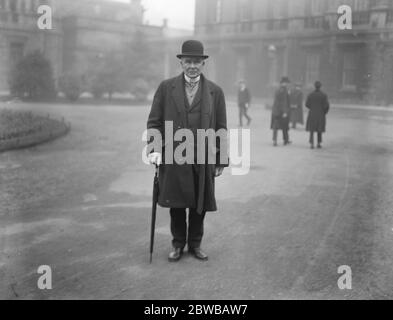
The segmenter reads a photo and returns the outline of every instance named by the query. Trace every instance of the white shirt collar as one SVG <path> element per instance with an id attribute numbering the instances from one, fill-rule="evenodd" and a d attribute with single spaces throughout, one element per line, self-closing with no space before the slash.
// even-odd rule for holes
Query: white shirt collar
<path id="1" fill-rule="evenodd" d="M 185 77 L 186 82 L 191 83 L 196 83 L 200 81 L 200 76 L 197 77 L 193 79 L 189 78 L 185 73 L 184 75 L 184 79 Z"/>

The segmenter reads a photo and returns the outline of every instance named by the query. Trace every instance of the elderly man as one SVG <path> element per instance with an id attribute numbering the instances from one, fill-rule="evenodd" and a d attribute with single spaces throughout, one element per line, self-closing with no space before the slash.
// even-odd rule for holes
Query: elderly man
<path id="1" fill-rule="evenodd" d="M 289 139 L 289 127 L 290 105 L 290 98 L 288 90 L 288 85 L 290 82 L 288 77 L 282 77 L 279 89 L 276 91 L 272 109 L 271 126 L 272 131 L 273 129 L 273 145 L 277 147 L 277 134 L 278 130 L 282 130 L 283 134 L 284 145 L 287 145 L 291 143 Z"/>
<path id="2" fill-rule="evenodd" d="M 164 147 L 149 154 L 150 164 L 160 165 L 159 174 L 159 186 L 160 192 L 158 202 L 160 206 L 169 208 L 171 220 L 170 227 L 173 238 L 172 242 L 173 250 L 169 253 L 169 262 L 175 262 L 181 259 L 185 245 L 188 244 L 188 252 L 198 259 L 207 260 L 209 256 L 201 250 L 201 243 L 204 231 L 204 219 L 206 211 L 217 211 L 214 188 L 214 179 L 222 174 L 224 167 L 228 166 L 226 142 L 215 136 L 213 140 L 218 143 L 213 147 L 216 153 L 214 164 L 207 160 L 207 155 L 212 146 L 202 146 L 197 136 L 197 129 L 211 130 L 215 134 L 218 130 L 226 132 L 227 126 L 225 98 L 222 89 L 204 77 L 202 71 L 208 56 L 204 54 L 204 49 L 201 42 L 194 40 L 188 40 L 182 44 L 182 53 L 178 54 L 183 72 L 179 76 L 163 81 L 160 85 L 155 94 L 147 124 L 147 129 L 157 129 L 164 135 L 163 142 Z M 191 162 L 180 163 L 176 160 L 172 163 L 167 163 L 162 155 L 167 155 L 165 148 L 175 148 L 181 143 L 173 138 L 179 129 L 189 129 L 193 134 L 193 144 L 192 149 L 196 151 Z M 171 137 L 165 136 L 165 127 L 170 122 L 175 130 L 175 134 Z M 189 210 L 187 227 L 186 209 Z M 223 157 L 221 153 L 225 153 Z"/>

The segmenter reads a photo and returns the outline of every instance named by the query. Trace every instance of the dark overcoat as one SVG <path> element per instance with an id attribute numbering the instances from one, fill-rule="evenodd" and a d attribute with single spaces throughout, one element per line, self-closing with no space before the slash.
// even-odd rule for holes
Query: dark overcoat
<path id="1" fill-rule="evenodd" d="M 147 124 L 147 129 L 159 129 L 164 140 L 162 149 L 163 161 L 159 171 L 159 195 L 158 204 L 163 207 L 174 208 L 196 208 L 199 213 L 203 211 L 217 211 L 214 183 L 215 167 L 220 166 L 224 167 L 228 166 L 227 141 L 217 142 L 216 164 L 207 164 L 207 159 L 205 164 L 198 164 L 198 183 L 194 184 L 193 164 L 179 164 L 175 161 L 171 164 L 165 163 L 165 149 L 173 145 L 173 151 L 182 141 L 174 141 L 173 137 L 165 137 L 165 121 L 173 122 L 174 134 L 178 129 L 187 128 L 187 119 L 185 103 L 184 73 L 176 77 L 166 80 L 161 83 L 155 94 Z M 201 129 L 212 129 L 216 131 L 222 129 L 227 130 L 226 108 L 224 95 L 221 88 L 201 75 L 201 86 L 202 92 L 200 96 L 201 110 Z M 221 152 L 225 152 L 225 161 L 220 162 Z M 210 151 L 206 143 L 205 153 L 207 157 Z M 195 185 L 199 187 L 195 191 Z"/>
<path id="2" fill-rule="evenodd" d="M 315 90 L 315 91 L 309 94 L 306 101 L 306 106 L 309 110 L 306 127 L 306 130 L 310 132 L 325 132 L 326 128 L 326 114 L 328 113 L 330 106 L 327 95 L 323 92 L 319 90 Z"/>
<path id="3" fill-rule="evenodd" d="M 290 102 L 290 99 L 288 91 L 286 88 L 281 87 L 276 91 L 272 110 L 271 125 L 271 129 L 283 129 L 288 130 L 289 128 Z M 288 116 L 285 118 L 283 117 L 284 113 Z"/>
<path id="4" fill-rule="evenodd" d="M 245 104 L 250 103 L 251 99 L 251 96 L 249 91 L 248 88 L 243 89 L 245 90 L 238 90 L 238 105 L 241 106 L 245 106 Z"/>
<path id="5" fill-rule="evenodd" d="M 295 89 L 291 91 L 290 95 L 291 111 L 290 116 L 290 120 L 293 124 L 293 122 L 302 124 L 304 123 L 303 116 L 303 95 L 302 91 L 298 89 Z"/>

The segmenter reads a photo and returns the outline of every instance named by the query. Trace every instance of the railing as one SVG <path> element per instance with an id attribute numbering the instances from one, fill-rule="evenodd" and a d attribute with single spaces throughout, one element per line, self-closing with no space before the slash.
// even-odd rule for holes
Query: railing
<path id="1" fill-rule="evenodd" d="M 243 33 L 257 33 L 274 31 L 303 30 L 322 30 L 326 31 L 331 30 L 337 30 L 337 23 L 338 15 L 333 13 L 320 16 L 298 17 L 294 17 L 279 19 L 263 19 L 240 22 L 230 22 L 215 24 L 210 24 L 196 25 L 196 34 L 210 34 L 221 35 Z M 371 11 L 358 11 L 353 12 L 352 21 L 354 27 L 369 26 L 371 21 Z M 386 23 L 393 24 L 393 10 L 386 10 Z"/>
<path id="2" fill-rule="evenodd" d="M 30 28 L 37 25 L 36 24 L 38 15 L 33 13 L 20 13 L 11 11 L 1 10 L 0 8 L 0 28 L 2 27 L 21 28 Z"/>
<path id="3" fill-rule="evenodd" d="M 371 12 L 369 11 L 360 11 L 356 12 L 353 12 L 352 21 L 353 25 L 368 25 L 370 22 Z"/>
<path id="4" fill-rule="evenodd" d="M 288 30 L 289 24 L 289 23 L 288 19 L 272 19 L 267 21 L 267 30 L 271 31 L 278 30 Z"/>
<path id="5" fill-rule="evenodd" d="M 305 17 L 304 20 L 304 28 L 307 29 L 323 29 L 325 30 L 330 29 L 330 24 L 326 17 L 324 16 L 311 16 L 309 17 Z"/>

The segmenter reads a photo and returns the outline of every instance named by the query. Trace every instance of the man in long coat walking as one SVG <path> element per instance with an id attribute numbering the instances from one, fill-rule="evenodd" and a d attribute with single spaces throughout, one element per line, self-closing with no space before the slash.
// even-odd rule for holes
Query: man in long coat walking
<path id="1" fill-rule="evenodd" d="M 282 77 L 280 84 L 280 88 L 276 91 L 274 100 L 272 108 L 271 127 L 273 131 L 273 145 L 277 147 L 277 136 L 278 130 L 282 130 L 283 134 L 284 145 L 287 145 L 291 143 L 289 139 L 289 127 L 290 105 L 290 98 L 288 90 L 288 85 L 290 82 L 288 77 Z"/>
<path id="2" fill-rule="evenodd" d="M 197 138 L 197 130 L 200 129 L 226 132 L 227 128 L 226 108 L 224 95 L 222 89 L 204 77 L 202 70 L 208 56 L 204 54 L 203 44 L 195 40 L 188 40 L 182 44 L 182 53 L 178 55 L 183 72 L 179 76 L 163 81 L 160 85 L 155 94 L 146 128 L 159 130 L 163 136 L 163 150 L 154 150 L 149 156 L 150 163 L 158 165 L 162 164 L 159 171 L 159 188 L 160 192 L 158 202 L 160 206 L 170 208 L 172 243 L 173 249 L 169 255 L 169 261 L 176 262 L 182 257 L 184 246 L 188 244 L 188 251 L 198 259 L 207 260 L 208 256 L 201 248 L 201 243 L 204 231 L 204 220 L 206 211 L 217 211 L 214 183 L 215 178 L 221 175 L 228 162 L 226 147 L 226 142 L 214 137 L 214 141 L 219 140 L 215 148 L 215 165 L 206 160 L 212 146 L 202 146 Z M 170 161 L 166 159 L 169 147 L 173 152 L 182 142 L 173 138 L 178 130 L 187 129 L 193 133 L 192 148 L 195 150 L 192 163 L 177 161 Z M 173 126 L 175 133 L 168 137 L 166 127 L 169 123 Z M 200 160 L 200 150 L 205 151 L 203 164 Z M 186 209 L 189 209 L 187 227 Z"/>
<path id="3" fill-rule="evenodd" d="M 239 118 L 239 127 L 243 127 L 243 115 L 247 120 L 247 126 L 249 126 L 251 122 L 251 118 L 247 113 L 250 106 L 251 101 L 251 97 L 250 92 L 246 85 L 246 83 L 244 80 L 240 80 L 239 82 L 238 97 Z"/>
<path id="4" fill-rule="evenodd" d="M 314 149 L 314 134 L 316 131 L 317 135 L 318 143 L 317 147 L 321 148 L 322 139 L 322 135 L 326 130 L 326 114 L 328 113 L 330 106 L 327 95 L 323 92 L 321 90 L 322 85 L 320 81 L 316 81 L 314 85 L 316 90 L 309 94 L 306 101 L 306 106 L 309 110 L 306 126 L 306 130 L 310 133 L 310 138 L 309 140 L 311 148 Z"/>

